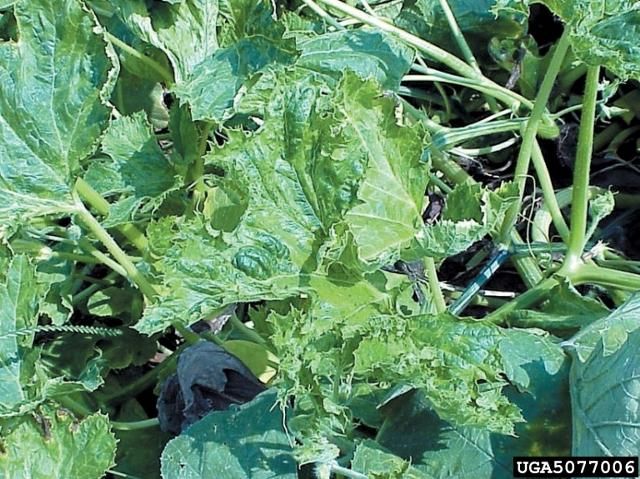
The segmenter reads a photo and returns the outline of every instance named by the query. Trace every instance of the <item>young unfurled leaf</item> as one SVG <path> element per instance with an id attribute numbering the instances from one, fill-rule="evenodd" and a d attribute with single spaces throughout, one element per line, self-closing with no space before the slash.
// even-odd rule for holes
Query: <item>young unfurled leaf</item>
<path id="1" fill-rule="evenodd" d="M 445 258 L 460 253 L 488 234 L 496 234 L 499 227 L 508 209 L 517 199 L 517 185 L 511 182 L 502 184 L 499 188 L 492 190 L 487 189 L 476 183 L 467 182 L 457 185 L 451 193 L 447 195 L 445 208 L 442 219 L 432 224 L 424 225 L 416 235 L 412 246 L 407 250 L 403 252 L 403 258 L 409 260 L 426 256 L 436 258 Z"/>
<path id="2" fill-rule="evenodd" d="M 353 425 L 350 407 L 351 382 L 365 383 L 380 390 L 399 383 L 422 390 L 432 407 L 441 418 L 459 426 L 474 426 L 505 434 L 513 434 L 514 422 L 522 421 L 519 411 L 501 392 L 507 384 L 506 378 L 520 388 L 529 387 L 529 375 L 523 365 L 542 359 L 549 374 L 555 374 L 565 359 L 562 349 L 549 336 L 529 331 L 502 329 L 492 325 L 457 319 L 445 315 L 405 317 L 384 312 L 394 295 L 387 292 L 387 299 L 378 303 L 352 304 L 350 310 L 330 315 L 332 303 L 339 303 L 340 291 L 334 291 L 330 296 L 322 297 L 306 311 L 292 310 L 288 315 L 272 314 L 269 318 L 274 331 L 272 338 L 280 363 L 276 384 L 284 397 L 296 397 L 295 420 L 290 424 L 291 430 L 303 440 L 313 441 L 331 431 L 335 434 L 348 434 Z M 335 371 L 343 372 L 338 378 Z"/>

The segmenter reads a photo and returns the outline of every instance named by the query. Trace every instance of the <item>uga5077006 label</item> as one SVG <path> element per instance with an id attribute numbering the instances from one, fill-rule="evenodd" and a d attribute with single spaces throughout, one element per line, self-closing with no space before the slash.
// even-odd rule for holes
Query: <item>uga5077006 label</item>
<path id="1" fill-rule="evenodd" d="M 633 478 L 638 477 L 638 457 L 599 457 L 588 456 L 584 457 L 513 457 L 513 474 L 514 478 L 537 477 L 589 477 Z"/>

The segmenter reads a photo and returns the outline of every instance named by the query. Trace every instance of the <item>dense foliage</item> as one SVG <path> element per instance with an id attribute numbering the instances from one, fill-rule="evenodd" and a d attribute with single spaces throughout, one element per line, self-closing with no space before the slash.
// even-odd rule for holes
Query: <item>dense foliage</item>
<path id="1" fill-rule="evenodd" d="M 479 0 L 301 0 L 0 0 L 0 478 L 297 478 L 509 478 L 513 455 L 638 455 L 640 451 L 639 366 L 640 255 L 632 225 L 639 215 L 640 3 L 633 0 Z"/>

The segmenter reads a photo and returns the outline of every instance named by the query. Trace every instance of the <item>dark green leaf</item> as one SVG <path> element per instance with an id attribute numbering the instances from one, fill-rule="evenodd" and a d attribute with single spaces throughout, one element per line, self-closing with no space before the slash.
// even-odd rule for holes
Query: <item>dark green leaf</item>
<path id="1" fill-rule="evenodd" d="M 227 411 L 213 412 L 192 426 L 180 436 L 168 443 L 162 454 L 162 475 L 163 479 L 186 478 L 196 479 L 211 477 L 227 479 L 258 477 L 263 478 L 295 479 L 297 467 L 293 459 L 289 438 L 283 428 L 283 417 L 282 412 L 275 402 L 276 398 L 273 391 L 266 391 L 251 402 L 241 406 L 233 406 Z"/>

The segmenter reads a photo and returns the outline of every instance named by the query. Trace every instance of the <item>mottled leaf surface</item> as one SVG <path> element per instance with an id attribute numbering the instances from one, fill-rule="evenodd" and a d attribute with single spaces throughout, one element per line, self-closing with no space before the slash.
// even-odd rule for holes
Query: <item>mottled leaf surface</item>
<path id="1" fill-rule="evenodd" d="M 108 118 L 109 110 L 104 104 L 113 86 L 112 72 L 114 68 L 107 46 L 97 32 L 93 17 L 75 0 L 56 1 L 36 0 L 16 3 L 15 14 L 19 24 L 18 41 L 0 43 L 0 175 L 0 220 L 4 223 L 28 213 L 39 215 L 71 210 L 72 206 L 70 195 L 70 183 L 79 166 L 79 162 L 95 149 L 95 144 Z"/>
<path id="2" fill-rule="evenodd" d="M 36 293 L 36 277 L 35 268 L 25 256 L 19 256 L 12 260 L 0 285 L 0 414 L 10 411 L 18 405 L 27 399 L 22 384 L 23 375 L 22 371 L 25 352 L 23 347 L 26 340 L 10 336 L 18 329 L 34 326 L 37 321 L 38 299 Z"/>
<path id="3" fill-rule="evenodd" d="M 46 407 L 32 417 L 26 416 L 19 425 L 8 434 L 2 437 L 4 450 L 0 457 L 0 477 L 15 479 L 67 479 L 71 478 L 96 479 L 103 477 L 106 471 L 114 464 L 116 440 L 111 432 L 108 418 L 101 414 L 90 415 L 79 421 L 64 410 Z"/>
<path id="4" fill-rule="evenodd" d="M 169 318 L 182 317 L 192 322 L 208 309 L 221 308 L 231 303 L 269 299 L 281 299 L 312 290 L 310 275 L 346 263 L 357 271 L 365 270 L 364 261 L 372 261 L 396 254 L 415 233 L 421 223 L 420 206 L 425 185 L 426 166 L 420 163 L 421 137 L 419 129 L 395 125 L 393 99 L 373 95 L 379 91 L 373 82 L 364 82 L 348 74 L 335 94 L 327 95 L 325 82 L 315 75 L 307 75 L 292 86 L 280 84 L 287 92 L 276 96 L 269 106 L 263 127 L 248 137 L 244 132 L 230 132 L 229 142 L 222 148 L 212 150 L 205 162 L 225 172 L 223 177 L 215 178 L 216 185 L 209 193 L 214 200 L 205 217 L 189 220 L 163 221 L 149 227 L 152 243 L 161 259 L 156 266 L 164 275 L 165 284 L 173 293 L 171 298 L 148 308 L 142 321 L 136 326 L 140 331 L 153 332 L 169 324 Z M 367 234 L 374 221 L 378 228 L 376 235 Z"/>
<path id="5" fill-rule="evenodd" d="M 381 32 L 373 30 L 341 30 L 302 40 L 297 43 L 301 53 L 295 65 L 339 79 L 345 69 L 353 70 L 361 79 L 373 78 L 385 89 L 398 90 L 402 76 L 408 71 L 413 59 L 413 54 L 412 50 L 392 37 Z"/>
<path id="6" fill-rule="evenodd" d="M 179 2 L 173 2 L 165 4 L 154 3 L 152 10 L 144 0 L 124 0 L 117 3 L 119 14 L 122 19 L 140 38 L 163 51 L 167 56 L 173 67 L 176 82 L 180 83 L 190 77 L 197 65 L 210 56 L 218 49 L 217 26 L 219 11 L 219 0 L 186 0 Z"/>

